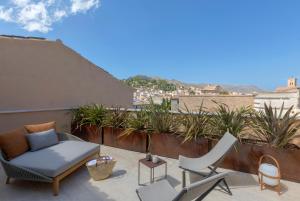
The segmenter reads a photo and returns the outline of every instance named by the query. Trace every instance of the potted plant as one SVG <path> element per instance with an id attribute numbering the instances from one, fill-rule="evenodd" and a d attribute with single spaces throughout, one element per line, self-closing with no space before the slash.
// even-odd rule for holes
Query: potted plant
<path id="1" fill-rule="evenodd" d="M 170 112 L 170 105 L 168 100 L 163 100 L 162 104 L 155 104 L 151 98 L 150 103 L 147 108 L 149 115 L 149 130 L 151 133 L 151 145 L 149 150 L 152 154 L 174 158 L 178 157 L 177 152 L 174 152 L 176 144 L 174 144 L 174 138 L 176 142 L 179 140 L 175 138 L 179 136 L 176 133 L 179 120 L 179 115 L 175 115 Z"/>
<path id="2" fill-rule="evenodd" d="M 190 111 L 185 104 L 185 110 L 179 110 L 180 114 L 180 127 L 179 125 L 177 133 L 179 133 L 181 143 L 177 147 L 178 155 L 183 155 L 189 157 L 200 157 L 208 152 L 208 140 L 207 138 L 209 134 L 209 123 L 211 116 L 209 116 L 207 110 L 206 112 L 203 106 L 202 102 L 197 112 Z"/>
<path id="3" fill-rule="evenodd" d="M 254 111 L 249 107 L 243 107 L 234 109 L 230 109 L 227 105 L 223 103 L 219 103 L 215 102 L 217 106 L 214 113 L 212 115 L 209 122 L 210 128 L 210 132 L 209 149 L 216 145 L 218 140 L 227 132 L 228 132 L 237 138 L 238 142 L 232 150 L 228 153 L 226 155 L 221 165 L 222 167 L 232 169 L 238 169 L 240 164 L 238 162 L 240 154 L 244 152 L 244 148 L 248 149 L 246 146 L 242 146 L 242 141 L 247 138 L 247 134 L 249 130 L 249 123 L 250 125 L 249 115 Z"/>
<path id="4" fill-rule="evenodd" d="M 119 107 L 109 108 L 107 114 L 104 120 L 103 137 L 103 144 L 106 145 L 116 147 L 118 147 L 118 143 L 117 142 L 118 138 L 124 130 L 125 126 L 125 122 L 128 116 L 128 113 L 126 109 L 123 109 Z"/>
<path id="5" fill-rule="evenodd" d="M 300 175 L 299 171 L 300 161 L 300 151 L 298 147 L 292 145 L 291 142 L 296 135 L 299 130 L 300 126 L 299 119 L 299 113 L 293 113 L 293 107 L 290 107 L 285 111 L 284 103 L 279 110 L 275 108 L 270 105 L 269 106 L 265 104 L 264 106 L 264 110 L 257 112 L 253 113 L 251 117 L 251 126 L 253 133 L 260 141 L 265 142 L 258 145 L 254 145 L 249 155 L 255 155 L 257 160 L 262 155 L 267 154 L 271 155 L 278 160 L 282 174 L 282 178 L 295 181 L 300 181 Z M 252 168 L 257 172 L 257 163 L 256 166 Z M 247 157 L 242 159 L 247 160 Z"/>
<path id="6" fill-rule="evenodd" d="M 151 137 L 150 139 L 151 132 L 149 132 L 149 113 L 148 111 L 144 109 L 140 109 L 140 110 L 133 112 L 130 113 L 125 121 L 125 129 L 118 138 L 119 145 L 129 150 L 141 152 L 147 152 L 147 150 L 149 150 L 151 142 Z"/>
<path id="7" fill-rule="evenodd" d="M 98 143 L 102 144 L 102 128 L 104 124 L 104 119 L 107 111 L 103 105 L 93 104 L 92 105 L 88 105 L 82 106 L 76 109 L 73 109 L 72 114 L 73 112 L 72 127 L 72 133 L 85 140 L 91 142 Z"/>

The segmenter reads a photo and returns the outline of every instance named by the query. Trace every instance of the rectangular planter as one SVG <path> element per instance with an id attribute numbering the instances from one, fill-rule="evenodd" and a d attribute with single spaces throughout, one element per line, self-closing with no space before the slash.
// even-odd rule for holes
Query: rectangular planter
<path id="1" fill-rule="evenodd" d="M 184 143 L 182 143 L 183 141 L 183 137 L 176 135 L 172 134 L 158 133 L 155 133 L 151 134 L 151 153 L 157 155 L 172 158 L 178 159 L 179 155 L 181 155 L 189 157 L 199 157 L 207 153 L 208 151 L 208 143 L 207 139 L 202 138 L 197 141 L 188 141 Z"/>
<path id="2" fill-rule="evenodd" d="M 147 136 L 145 133 L 135 132 L 128 136 L 122 136 L 121 138 L 121 135 L 124 130 L 125 129 L 106 127 L 104 127 L 103 132 L 103 144 L 105 145 L 123 149 L 139 152 L 146 153 L 147 143 Z"/>
<path id="3" fill-rule="evenodd" d="M 100 144 L 102 144 L 102 128 L 98 128 L 97 126 L 90 126 L 86 125 L 79 128 L 75 127 L 77 126 L 72 126 L 72 134 L 86 141 L 95 143 Z"/>
<path id="4" fill-rule="evenodd" d="M 229 152 L 224 159 L 223 164 L 222 162 L 221 167 L 234 170 L 253 174 L 257 174 L 259 159 L 262 155 L 268 154 L 272 156 L 279 162 L 281 174 L 282 178 L 291 181 L 300 182 L 300 173 L 299 169 L 300 165 L 300 150 L 282 149 L 271 147 L 267 145 L 250 144 L 242 143 L 237 143 L 234 149 Z M 217 142 L 212 142 L 215 144 Z"/>

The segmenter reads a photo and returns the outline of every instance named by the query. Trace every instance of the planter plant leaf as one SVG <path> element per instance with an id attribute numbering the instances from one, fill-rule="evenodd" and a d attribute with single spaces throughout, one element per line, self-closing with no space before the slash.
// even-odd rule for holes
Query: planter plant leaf
<path id="1" fill-rule="evenodd" d="M 241 141 L 243 131 L 249 126 L 249 122 L 248 118 L 252 111 L 253 110 L 249 107 L 244 107 L 231 110 L 228 105 L 227 105 L 223 103 L 219 103 L 215 102 L 217 105 L 216 111 L 215 112 L 212 116 L 210 123 L 211 129 L 210 128 L 212 137 L 216 137 L 218 138 L 223 136 L 227 131 L 236 137 Z"/>
<path id="2" fill-rule="evenodd" d="M 182 134 L 179 134 L 184 137 L 183 143 L 187 141 L 194 140 L 196 141 L 198 138 L 207 136 L 208 132 L 208 126 L 210 119 L 210 117 L 203 107 L 203 102 L 202 102 L 197 112 L 193 112 L 189 110 L 187 106 L 185 104 L 185 109 L 184 111 L 180 110 L 179 111 L 181 115 L 181 120 L 180 118 L 181 125 L 178 132 Z"/>
<path id="3" fill-rule="evenodd" d="M 148 139 L 148 143 L 147 150 L 151 149 L 150 148 L 151 139 L 149 129 L 149 111 L 146 110 L 142 108 L 141 110 L 134 112 L 132 112 L 128 115 L 126 120 L 125 121 L 125 129 L 120 136 L 121 137 L 125 137 L 136 133 L 141 134 L 145 133 L 146 134 Z"/>
<path id="4" fill-rule="evenodd" d="M 105 127 L 120 128 L 125 128 L 125 122 L 128 116 L 128 113 L 126 109 L 123 109 L 119 107 L 115 107 L 108 110 L 107 114 L 104 120 L 104 125 Z"/>
<path id="5" fill-rule="evenodd" d="M 82 106 L 72 111 L 73 115 L 73 120 L 72 120 L 77 126 L 77 128 L 81 128 L 83 126 L 96 126 L 99 128 L 103 127 L 104 123 L 104 121 L 107 111 L 103 105 L 93 104 L 92 105 L 88 105 Z"/>
<path id="6" fill-rule="evenodd" d="M 251 126 L 256 136 L 257 137 L 273 146 L 273 147 L 282 148 L 288 145 L 289 143 L 295 136 L 300 127 L 299 120 L 298 122 L 297 116 L 299 116 L 299 113 L 292 114 L 293 107 L 289 107 L 285 112 L 284 104 L 283 103 L 280 109 L 274 108 L 270 105 L 264 104 L 264 110 L 259 111 L 254 113 L 251 118 L 252 123 Z"/>
<path id="7" fill-rule="evenodd" d="M 153 100 L 151 98 L 150 100 L 150 104 L 145 108 L 148 112 L 149 118 L 149 128 L 152 132 L 161 133 L 172 133 L 176 132 L 178 124 L 178 119 L 175 115 L 170 112 L 170 101 L 164 99 L 162 103 L 160 104 L 155 104 Z"/>

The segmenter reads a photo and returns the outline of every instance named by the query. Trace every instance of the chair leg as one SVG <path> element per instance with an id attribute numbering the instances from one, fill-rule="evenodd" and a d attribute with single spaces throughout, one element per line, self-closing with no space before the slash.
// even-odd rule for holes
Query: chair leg
<path id="1" fill-rule="evenodd" d="M 52 184 L 53 194 L 55 196 L 57 196 L 59 193 L 59 180 L 55 178 L 54 179 L 54 180 Z"/>
<path id="2" fill-rule="evenodd" d="M 224 186 L 225 184 L 226 190 L 224 189 L 229 195 L 232 195 L 232 193 L 225 179 L 223 181 Z"/>
<path id="3" fill-rule="evenodd" d="M 184 169 L 182 172 L 182 188 L 185 188 L 186 186 L 186 173 Z"/>
<path id="4" fill-rule="evenodd" d="M 281 195 L 281 188 L 280 181 L 278 185 L 276 188 L 278 195 Z"/>
<path id="5" fill-rule="evenodd" d="M 6 184 L 9 184 L 10 182 L 10 177 L 7 177 L 6 180 Z"/>
<path id="6" fill-rule="evenodd" d="M 221 181 L 223 182 L 222 183 L 225 185 L 223 186 L 220 184 L 218 184 L 219 187 L 230 195 L 232 195 L 232 193 L 225 179 Z M 217 167 L 207 167 L 212 171 L 206 176 L 209 177 L 215 174 L 218 174 L 217 169 Z"/>

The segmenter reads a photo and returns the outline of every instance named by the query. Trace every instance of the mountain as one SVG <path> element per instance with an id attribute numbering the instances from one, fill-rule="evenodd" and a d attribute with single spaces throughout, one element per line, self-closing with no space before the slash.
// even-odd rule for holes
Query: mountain
<path id="1" fill-rule="evenodd" d="M 159 77 L 151 77 L 143 75 L 136 75 L 123 80 L 126 84 L 135 88 L 143 87 L 146 88 L 152 88 L 159 89 L 165 91 L 170 91 L 178 89 L 180 87 L 188 88 L 193 87 L 202 88 L 208 85 L 219 85 L 224 89 L 229 92 L 248 93 L 258 93 L 267 91 L 265 90 L 264 90 L 254 85 L 233 85 L 225 84 L 203 83 L 196 84 L 192 83 L 186 83 L 178 80 L 172 79 L 170 80 Z"/>

